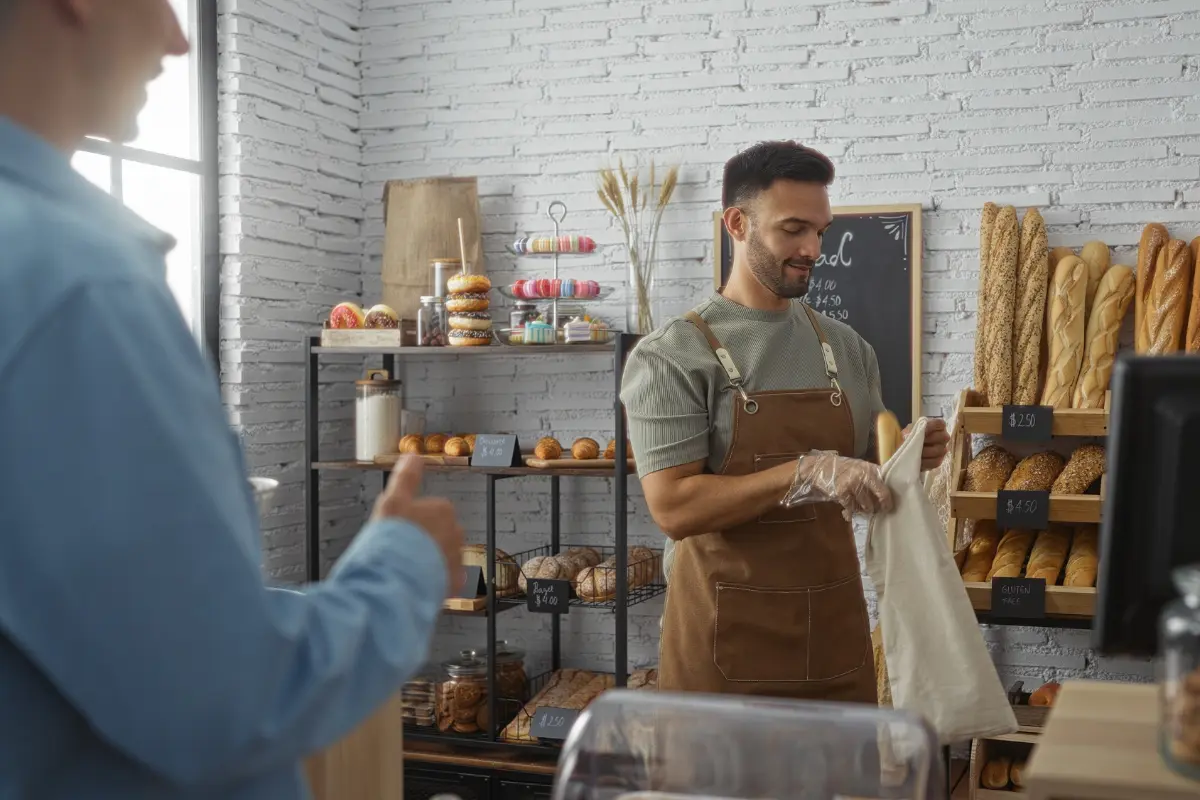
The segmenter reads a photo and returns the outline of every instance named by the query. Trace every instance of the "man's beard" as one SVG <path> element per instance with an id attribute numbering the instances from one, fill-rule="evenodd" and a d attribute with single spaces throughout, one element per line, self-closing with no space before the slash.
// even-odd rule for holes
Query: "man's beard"
<path id="1" fill-rule="evenodd" d="M 808 293 L 811 271 L 809 276 L 797 275 L 789 275 L 788 267 L 807 267 L 810 271 L 815 265 L 811 259 L 777 259 L 755 233 L 750 232 L 747 237 L 747 256 L 749 268 L 760 284 L 778 296 L 784 298 L 792 299 L 804 297 Z"/>

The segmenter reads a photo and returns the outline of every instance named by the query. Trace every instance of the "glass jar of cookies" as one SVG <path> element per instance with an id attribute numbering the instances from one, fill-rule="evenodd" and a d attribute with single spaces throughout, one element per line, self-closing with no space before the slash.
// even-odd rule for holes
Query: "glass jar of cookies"
<path id="1" fill-rule="evenodd" d="M 1200 564 L 1177 568 L 1171 575 L 1181 597 L 1164 608 L 1160 620 L 1160 674 L 1161 710 L 1160 749 L 1165 761 L 1173 770 L 1193 779 L 1200 779 Z"/>
<path id="2" fill-rule="evenodd" d="M 496 643 L 495 663 L 497 694 L 503 700 L 523 703 L 527 700 L 528 681 L 524 663 L 525 651 L 510 645 L 502 640 Z"/>
<path id="3" fill-rule="evenodd" d="M 472 734 L 487 730 L 488 716 L 487 689 L 487 655 L 484 651 L 464 650 L 455 658 L 442 663 L 443 678 L 438 687 L 436 717 L 438 730 L 445 733 Z"/>

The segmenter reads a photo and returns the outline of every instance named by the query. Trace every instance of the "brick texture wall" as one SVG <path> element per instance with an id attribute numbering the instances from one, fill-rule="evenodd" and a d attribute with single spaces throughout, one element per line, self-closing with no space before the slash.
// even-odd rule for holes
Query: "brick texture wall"
<path id="1" fill-rule="evenodd" d="M 277 575 L 293 574 L 300 563 L 300 368 L 294 342 L 338 299 L 380 297 L 381 190 L 386 179 L 450 174 L 479 176 L 488 271 L 497 283 L 537 272 L 539 266 L 504 256 L 502 245 L 521 233 L 547 231 L 546 207 L 557 198 L 569 205 L 568 229 L 596 236 L 602 252 L 571 265 L 572 273 L 610 283 L 625 280 L 619 238 L 594 195 L 594 170 L 617 159 L 681 163 L 683 181 L 664 223 L 663 297 L 671 313 L 684 310 L 712 290 L 711 212 L 718 206 L 721 163 L 739 148 L 767 137 L 799 138 L 828 152 L 839 166 L 834 203 L 915 202 L 925 207 L 924 382 L 927 412 L 944 413 L 969 379 L 974 327 L 978 209 L 985 200 L 1042 208 L 1054 246 L 1100 238 L 1113 246 L 1116 263 L 1131 263 L 1142 224 L 1161 220 L 1181 239 L 1200 234 L 1200 2 L 1189 0 L 1142 2 L 1062 0 L 695 0 L 658 3 L 617 0 L 226 0 L 223 91 L 226 394 L 258 469 L 285 478 L 285 507 L 267 524 L 269 562 Z M 404 373 L 409 407 L 426 408 L 435 427 L 609 437 L 614 380 L 605 358 L 413 360 Z M 1000 627 L 985 631 L 1002 674 L 1035 682 L 1052 676 L 1149 677 L 1148 664 L 1095 658 L 1083 632 Z M 550 499 L 543 481 L 522 479 L 499 483 L 499 542 L 510 552 L 546 542 Z M 607 480 L 564 479 L 564 539 L 597 543 L 611 541 L 612 495 Z M 611 616 L 578 610 L 564 621 L 564 650 L 572 664 L 601 667 L 612 654 Z M 325 370 L 323 442 L 329 455 L 346 455 L 350 430 L 347 380 L 360 366 L 346 363 Z M 334 556 L 363 515 L 362 483 L 344 478 L 328 482 L 323 516 Z M 431 480 L 431 489 L 454 496 L 474 538 L 484 530 L 482 477 Z M 500 634 L 528 646 L 534 667 L 545 660 L 548 622 L 515 610 L 500 617 Z M 659 606 L 650 602 L 631 610 L 630 657 L 637 664 L 655 660 Z M 437 646 L 442 654 L 485 642 L 482 620 L 445 620 Z M 629 522 L 636 541 L 658 541 L 633 480 Z M 600 311 L 623 321 L 621 294 Z"/>

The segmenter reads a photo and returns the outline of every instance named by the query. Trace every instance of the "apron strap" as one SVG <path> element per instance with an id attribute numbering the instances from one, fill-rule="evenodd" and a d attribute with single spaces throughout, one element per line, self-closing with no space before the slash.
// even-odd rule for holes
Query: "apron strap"
<path id="1" fill-rule="evenodd" d="M 819 323 L 819 318 L 816 312 L 806 303 L 801 303 L 817 335 L 821 345 L 825 366 L 826 375 L 834 392 L 830 399 L 834 406 L 840 406 L 843 399 L 843 393 L 838 380 L 838 369 L 833 351 L 827 340 Z"/>
<path id="2" fill-rule="evenodd" d="M 748 395 L 744 388 L 744 379 L 728 351 L 717 338 L 709 325 L 695 311 L 690 311 L 683 315 L 685 319 L 696 327 L 704 337 L 727 375 L 731 386 L 737 391 L 743 402 L 744 410 L 749 414 L 755 414 L 758 409 L 758 403 Z"/>

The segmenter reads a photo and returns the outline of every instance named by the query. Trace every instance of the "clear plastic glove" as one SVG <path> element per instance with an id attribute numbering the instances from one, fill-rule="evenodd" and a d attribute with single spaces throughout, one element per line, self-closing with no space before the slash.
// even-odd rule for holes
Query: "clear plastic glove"
<path id="1" fill-rule="evenodd" d="M 891 492 L 883 481 L 880 467 L 867 461 L 842 457 L 835 452 L 815 450 L 798 458 L 791 486 L 781 502 L 785 508 L 804 504 L 832 502 L 842 505 L 844 519 L 849 520 L 857 513 L 871 514 L 891 511 L 893 503 Z"/>

